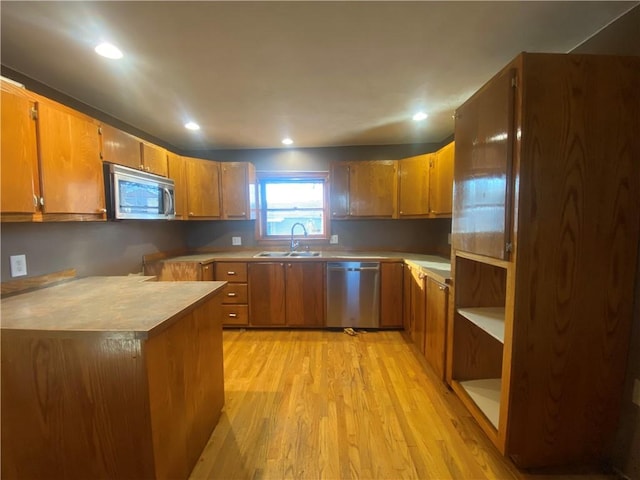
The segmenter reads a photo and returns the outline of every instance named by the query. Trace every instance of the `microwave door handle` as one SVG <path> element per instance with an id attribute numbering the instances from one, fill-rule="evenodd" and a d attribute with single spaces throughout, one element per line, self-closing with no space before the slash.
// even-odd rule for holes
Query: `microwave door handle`
<path id="1" fill-rule="evenodd" d="M 173 212 L 173 199 L 172 197 L 169 189 L 165 187 L 166 188 L 163 188 L 164 193 L 167 197 L 168 201 L 168 205 L 169 206 L 165 205 L 165 212 L 164 210 L 165 215 L 169 215 L 172 210 Z"/>

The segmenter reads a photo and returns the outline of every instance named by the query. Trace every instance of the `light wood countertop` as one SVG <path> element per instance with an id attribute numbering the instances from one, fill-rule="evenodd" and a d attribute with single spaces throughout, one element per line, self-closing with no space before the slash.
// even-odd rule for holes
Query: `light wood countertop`
<path id="1" fill-rule="evenodd" d="M 39 290 L 3 299 L 1 303 L 1 329 L 24 330 L 42 330 L 62 332 L 100 332 L 121 334 L 128 333 L 140 338 L 151 336 L 165 329 L 185 311 L 196 306 L 221 290 L 226 282 L 162 282 L 148 281 L 154 277 L 130 276 L 116 277 L 90 277 L 67 282 Z"/>

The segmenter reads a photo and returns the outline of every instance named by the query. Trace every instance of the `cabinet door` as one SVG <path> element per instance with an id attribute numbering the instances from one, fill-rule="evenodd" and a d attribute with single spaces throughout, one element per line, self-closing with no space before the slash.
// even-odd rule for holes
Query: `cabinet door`
<path id="1" fill-rule="evenodd" d="M 429 213 L 429 183 L 430 165 L 435 154 L 425 154 L 403 159 L 398 162 L 399 168 L 398 182 L 399 196 L 399 217 L 412 216 L 427 216 Z"/>
<path id="2" fill-rule="evenodd" d="M 412 328 L 411 322 L 412 320 L 411 301 L 412 295 L 412 284 L 413 280 L 412 275 L 412 267 L 409 265 L 405 265 L 403 275 L 403 308 L 402 306 L 403 325 L 405 332 L 411 334 Z"/>
<path id="3" fill-rule="evenodd" d="M 227 162 L 220 165 L 221 175 L 221 195 L 223 215 L 222 219 L 248 219 L 250 210 L 248 190 L 249 188 L 249 164 L 245 162 Z"/>
<path id="4" fill-rule="evenodd" d="M 330 180 L 330 206 L 332 218 L 345 218 L 349 216 L 349 176 L 350 164 L 346 162 L 331 163 Z"/>
<path id="5" fill-rule="evenodd" d="M 42 195 L 44 199 L 43 211 L 47 213 L 94 214 L 105 212 L 104 185 L 102 163 L 100 156 L 100 138 L 96 121 L 68 108 L 51 101 L 39 100 L 38 105 L 38 114 L 40 157 L 40 172 L 42 184 Z"/>
<path id="6" fill-rule="evenodd" d="M 39 186 L 35 113 L 35 103 L 17 88 L 2 82 L 1 101 L 1 121 L 2 129 L 0 154 L 1 182 L 1 213 L 23 213 L 32 214 L 36 212 L 39 199 Z"/>
<path id="7" fill-rule="evenodd" d="M 141 155 L 145 171 L 166 177 L 168 175 L 167 158 L 167 151 L 163 148 L 146 142 L 142 142 L 141 147 Z"/>
<path id="8" fill-rule="evenodd" d="M 515 74 L 513 70 L 509 70 L 494 79 L 456 111 L 453 217 L 452 226 L 452 248 L 506 260 L 510 242 L 511 218 L 511 179 L 513 144 L 514 88 L 511 84 Z"/>
<path id="9" fill-rule="evenodd" d="M 220 218 L 219 166 L 217 162 L 192 158 L 185 158 L 186 165 L 187 191 L 187 202 L 189 218 Z"/>
<path id="10" fill-rule="evenodd" d="M 286 318 L 285 297 L 285 268 L 283 263 L 259 262 L 248 264 L 249 314 L 252 325 L 260 325 L 264 326 L 273 325 L 285 325 Z"/>
<path id="11" fill-rule="evenodd" d="M 381 263 L 380 296 L 380 327 L 402 327 L 403 323 L 403 287 L 404 265 L 402 262 L 389 263 Z"/>
<path id="12" fill-rule="evenodd" d="M 411 296 L 411 311 L 412 321 L 411 338 L 423 355 L 425 351 L 425 305 L 426 307 L 425 275 L 415 268 L 412 271 Z"/>
<path id="13" fill-rule="evenodd" d="M 322 327 L 325 322 L 325 287 L 324 262 L 294 262 L 286 264 L 286 324 L 292 326 Z"/>
<path id="14" fill-rule="evenodd" d="M 377 161 L 351 162 L 349 174 L 349 193 L 350 215 L 358 217 L 395 217 L 397 210 L 397 172 L 396 161 Z"/>
<path id="15" fill-rule="evenodd" d="M 429 179 L 429 213 L 436 216 L 450 216 L 452 211 L 453 181 L 454 155 L 455 143 L 451 142 L 433 155 L 431 159 L 431 173 Z"/>
<path id="16" fill-rule="evenodd" d="M 448 299 L 448 288 L 444 285 L 430 278 L 427 278 L 426 287 L 426 312 L 425 335 L 425 357 L 443 381 L 445 377 L 445 354 Z"/>
<path id="17" fill-rule="evenodd" d="M 168 177 L 174 180 L 174 191 L 175 211 L 176 219 L 187 219 L 187 189 L 186 168 L 184 159 L 182 157 L 171 152 L 167 152 L 168 173 Z"/>
<path id="18" fill-rule="evenodd" d="M 101 159 L 105 161 L 138 169 L 143 169 L 141 154 L 140 139 L 116 128 L 106 124 L 102 124 L 100 128 L 101 136 Z"/>

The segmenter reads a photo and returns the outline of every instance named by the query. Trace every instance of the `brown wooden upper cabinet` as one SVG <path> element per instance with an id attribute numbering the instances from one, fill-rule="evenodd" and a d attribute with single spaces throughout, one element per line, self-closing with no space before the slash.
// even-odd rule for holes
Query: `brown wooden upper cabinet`
<path id="1" fill-rule="evenodd" d="M 97 121 L 67 107 L 41 97 L 38 103 L 38 125 L 40 156 L 40 170 L 42 194 L 42 208 L 44 214 L 82 214 L 95 215 L 104 218 L 105 206 L 104 185 L 102 163 L 100 159 L 100 148 L 99 125 Z"/>
<path id="2" fill-rule="evenodd" d="M 399 217 L 451 217 L 452 209 L 454 150 L 454 141 L 436 152 L 406 158 L 398 161 L 399 167 Z"/>
<path id="3" fill-rule="evenodd" d="M 331 204 L 332 218 L 356 218 L 361 217 L 384 218 L 397 218 L 397 160 L 381 160 L 379 161 L 358 161 L 334 163 L 331 167 Z"/>
<path id="4" fill-rule="evenodd" d="M 255 168 L 251 163 L 245 162 L 225 162 L 220 164 L 221 185 L 222 219 L 236 219 L 243 220 L 256 218 L 255 203 Z"/>
<path id="5" fill-rule="evenodd" d="M 27 91 L 11 84 L 0 81 L 1 95 L 1 118 L 2 126 L 0 162 L 1 174 L 1 212 L 3 221 L 31 221 L 38 210 L 40 195 L 37 145 L 36 134 L 36 104 Z"/>
<path id="6" fill-rule="evenodd" d="M 435 153 L 428 153 L 420 155 L 402 159 L 398 163 L 399 167 L 398 171 L 399 183 L 399 217 L 427 217 L 430 211 L 429 195 L 430 197 L 429 183 L 431 167 Z"/>
<path id="7" fill-rule="evenodd" d="M 185 164 L 187 191 L 187 207 L 189 219 L 219 219 L 221 216 L 220 199 L 220 170 L 218 162 L 188 157 L 183 157 Z"/>
<path id="8" fill-rule="evenodd" d="M 188 191 L 186 172 L 186 163 L 184 158 L 172 152 L 167 152 L 168 177 L 174 180 L 174 191 L 175 213 L 175 218 L 181 220 L 188 219 L 187 196 L 187 189 Z"/>
<path id="9" fill-rule="evenodd" d="M 101 151 L 101 158 L 105 161 L 122 165 L 163 176 L 168 176 L 167 155 L 167 151 L 163 148 L 142 140 L 137 137 L 107 124 L 102 124 L 100 128 L 102 142 Z"/>
<path id="10" fill-rule="evenodd" d="M 455 212 L 452 223 L 453 248 L 501 259 L 508 259 L 511 248 L 511 217 L 512 159 L 514 139 L 513 134 L 515 70 L 506 70 L 480 90 L 456 111 L 455 135 L 456 139 L 454 175 Z"/>

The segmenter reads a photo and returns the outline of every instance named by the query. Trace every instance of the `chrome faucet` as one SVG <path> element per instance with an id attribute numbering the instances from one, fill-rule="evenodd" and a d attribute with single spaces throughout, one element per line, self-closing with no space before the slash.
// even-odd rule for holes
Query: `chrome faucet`
<path id="1" fill-rule="evenodd" d="M 291 251 L 295 251 L 295 249 L 299 246 L 299 242 L 298 240 L 294 240 L 294 230 L 297 225 L 299 225 L 303 228 L 304 236 L 307 237 L 307 231 L 305 227 L 302 223 L 298 222 L 297 222 L 292 225 L 291 232 L 291 238 L 290 247 Z"/>

